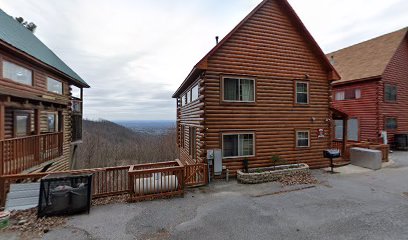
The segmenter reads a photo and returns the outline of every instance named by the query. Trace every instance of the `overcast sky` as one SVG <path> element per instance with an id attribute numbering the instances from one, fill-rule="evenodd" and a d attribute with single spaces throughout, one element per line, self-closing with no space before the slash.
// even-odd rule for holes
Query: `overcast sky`
<path id="1" fill-rule="evenodd" d="M 85 90 L 85 117 L 92 119 L 102 118 L 112 120 L 134 120 L 139 119 L 148 120 L 175 119 L 175 100 L 170 97 L 185 78 L 197 61 L 215 45 L 215 35 L 223 37 L 262 0 L 85 0 L 0 0 L 0 7 L 11 16 L 21 16 L 27 20 L 35 22 L 38 26 L 35 34 L 67 64 L 92 86 Z M 301 19 L 324 51 L 330 52 L 376 36 L 400 29 L 408 25 L 408 0 L 289 0 Z"/>

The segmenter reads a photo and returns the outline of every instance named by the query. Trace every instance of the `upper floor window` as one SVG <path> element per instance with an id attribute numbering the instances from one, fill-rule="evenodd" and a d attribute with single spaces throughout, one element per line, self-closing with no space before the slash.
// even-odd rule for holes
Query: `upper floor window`
<path id="1" fill-rule="evenodd" d="M 296 84 L 296 90 L 295 88 L 296 94 L 296 103 L 299 104 L 308 104 L 309 102 L 309 84 L 310 83 L 306 82 L 297 81 Z"/>
<path id="2" fill-rule="evenodd" d="M 223 78 L 223 100 L 225 101 L 236 102 L 254 102 L 255 100 L 255 80 L 253 79 L 230 78 L 229 78 Z"/>
<path id="3" fill-rule="evenodd" d="M 386 118 L 386 123 L 385 123 L 387 131 L 388 130 L 396 130 L 397 128 L 397 119 L 394 117 L 388 117 L 390 118 Z"/>
<path id="4" fill-rule="evenodd" d="M 59 81 L 49 77 L 47 77 L 47 89 L 50 93 L 51 92 L 58 94 L 62 94 L 63 92 L 63 86 L 62 82 Z"/>
<path id="5" fill-rule="evenodd" d="M 361 91 L 359 88 L 355 88 L 353 89 L 349 89 L 338 91 L 336 92 L 335 96 L 335 100 L 339 101 L 346 100 L 357 99 L 361 98 Z"/>
<path id="6" fill-rule="evenodd" d="M 192 88 L 191 93 L 191 101 L 194 101 L 198 99 L 199 95 L 199 89 L 198 85 L 196 85 Z"/>
<path id="7" fill-rule="evenodd" d="M 181 101 L 182 105 L 181 103 L 182 106 L 186 105 L 187 101 L 186 103 L 186 94 L 182 96 Z"/>
<path id="8" fill-rule="evenodd" d="M 397 86 L 388 84 L 385 84 L 385 94 L 384 92 L 385 101 L 395 102 L 397 99 Z"/>
<path id="9" fill-rule="evenodd" d="M 33 85 L 32 76 L 32 71 L 28 69 L 23 67 L 7 61 L 3 61 L 3 78 L 6 78 L 14 81 L 20 83 L 28 85 Z"/>
<path id="10" fill-rule="evenodd" d="M 253 156 L 254 154 L 254 134 L 252 133 L 244 133 L 242 134 L 223 134 L 222 139 L 223 156 L 224 158 L 233 157 L 246 157 Z"/>

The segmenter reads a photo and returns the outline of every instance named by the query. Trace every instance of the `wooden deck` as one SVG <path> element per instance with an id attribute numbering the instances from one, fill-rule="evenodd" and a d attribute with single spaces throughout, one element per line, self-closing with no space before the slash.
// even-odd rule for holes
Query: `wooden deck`
<path id="1" fill-rule="evenodd" d="M 62 131 L 57 133 L 52 133 L 18 138 L 8 139 L 0 141 L 0 175 L 18 174 L 28 169 L 59 157 L 63 155 L 63 135 Z"/>

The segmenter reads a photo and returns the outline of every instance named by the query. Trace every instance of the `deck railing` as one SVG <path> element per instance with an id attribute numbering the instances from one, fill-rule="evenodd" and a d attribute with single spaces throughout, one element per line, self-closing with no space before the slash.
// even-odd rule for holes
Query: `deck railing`
<path id="1" fill-rule="evenodd" d="M 57 133 L 52 133 L 18 138 L 8 139 L 0 141 L 0 175 L 16 174 L 40 164 L 62 156 L 63 152 L 63 135 L 62 131 Z"/>
<path id="2" fill-rule="evenodd" d="M 208 169 L 207 164 L 203 163 L 199 163 L 195 164 L 186 164 L 185 167 L 184 173 L 185 185 L 190 187 L 197 186 L 206 185 L 208 181 Z"/>
<path id="3" fill-rule="evenodd" d="M 130 166 L 120 166 L 118 167 L 99 168 L 91 169 L 74 170 L 68 171 L 52 172 L 24 174 L 16 174 L 10 175 L 0 176 L 0 206 L 4 206 L 5 202 L 5 198 L 7 193 L 9 189 L 10 184 L 18 182 L 33 182 L 38 181 L 43 177 L 52 174 L 60 175 L 61 174 L 71 174 L 75 175 L 84 174 L 93 174 L 92 189 L 92 197 L 96 198 L 124 194 L 128 192 L 129 188 L 128 171 Z"/>
<path id="4" fill-rule="evenodd" d="M 178 161 L 173 161 L 169 162 L 165 162 L 149 164 L 144 164 L 134 165 L 129 168 L 129 178 L 130 186 L 129 190 L 130 194 L 130 201 L 139 201 L 143 200 L 167 197 L 183 195 L 184 193 L 184 166 Z"/>

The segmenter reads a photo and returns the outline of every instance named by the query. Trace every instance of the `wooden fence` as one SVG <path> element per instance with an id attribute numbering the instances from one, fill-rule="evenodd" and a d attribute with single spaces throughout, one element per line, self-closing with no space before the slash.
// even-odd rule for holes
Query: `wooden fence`
<path id="1" fill-rule="evenodd" d="M 208 171 L 207 164 L 203 163 L 199 163 L 197 164 L 187 164 L 185 165 L 184 174 L 185 185 L 191 187 L 206 185 L 208 182 Z"/>
<path id="2" fill-rule="evenodd" d="M 62 131 L 57 133 L 53 133 L 31 136 L 4 140 L 0 141 L 0 175 L 4 175 L 17 174 L 32 167 L 56 158 L 62 156 L 63 152 L 62 148 L 63 144 L 63 135 Z"/>
<path id="3" fill-rule="evenodd" d="M 93 174 L 92 185 L 92 197 L 96 198 L 129 193 L 129 201 L 139 201 L 143 200 L 183 195 L 185 186 L 193 187 L 207 184 L 208 179 L 207 166 L 205 163 L 190 165 L 184 165 L 178 160 L 174 161 L 113 167 L 89 169 L 67 171 L 8 175 L 0 176 L 0 204 L 4 207 L 6 195 L 9 189 L 10 184 L 20 182 L 34 182 L 38 181 L 43 177 L 52 174 L 58 175 L 65 174 L 79 175 L 82 174 Z"/>
<path id="4" fill-rule="evenodd" d="M 129 201 L 139 201 L 143 200 L 184 195 L 184 165 L 179 161 L 172 161 L 170 162 L 166 162 L 134 165 L 130 167 L 128 175 L 129 175 L 130 186 L 129 190 L 130 196 Z"/>
<path id="5" fill-rule="evenodd" d="M 123 194 L 128 192 L 129 186 L 128 175 L 128 171 L 130 166 L 121 166 L 119 167 L 99 168 L 67 171 L 39 173 L 23 174 L 8 175 L 0 176 L 0 206 L 4 206 L 5 202 L 6 195 L 9 190 L 10 184 L 20 182 L 34 182 L 38 181 L 43 177 L 52 174 L 71 174 L 75 175 L 86 174 L 93 174 L 92 198 L 98 198 L 107 196 L 118 195 Z"/>

